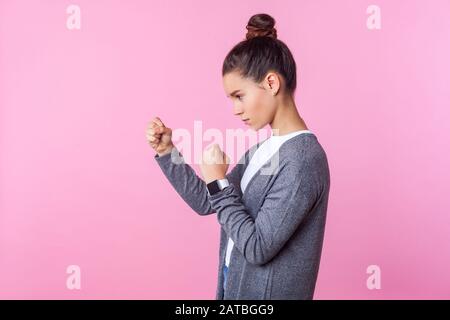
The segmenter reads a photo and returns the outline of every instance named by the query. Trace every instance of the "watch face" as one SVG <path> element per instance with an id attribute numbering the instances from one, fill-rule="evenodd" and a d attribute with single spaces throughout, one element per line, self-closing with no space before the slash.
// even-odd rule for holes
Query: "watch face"
<path id="1" fill-rule="evenodd" d="M 207 184 L 207 188 L 210 195 L 212 195 L 220 191 L 219 185 L 218 184 L 216 179 L 215 181 L 213 181 Z"/>

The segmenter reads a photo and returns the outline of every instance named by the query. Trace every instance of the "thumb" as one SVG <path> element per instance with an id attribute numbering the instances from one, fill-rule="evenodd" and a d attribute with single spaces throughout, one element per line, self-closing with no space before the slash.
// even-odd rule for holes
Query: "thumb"
<path id="1" fill-rule="evenodd" d="M 231 159 L 230 158 L 225 152 L 223 152 L 224 162 L 226 164 L 230 164 Z"/>
<path id="2" fill-rule="evenodd" d="M 161 134 L 169 134 L 171 131 L 171 129 L 164 126 L 160 126 L 155 129 L 155 131 L 156 133 Z"/>

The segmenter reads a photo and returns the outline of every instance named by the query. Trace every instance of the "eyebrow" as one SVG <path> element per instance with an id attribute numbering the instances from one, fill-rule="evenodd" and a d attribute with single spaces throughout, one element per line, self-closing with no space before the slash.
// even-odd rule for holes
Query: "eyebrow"
<path id="1" fill-rule="evenodd" d="M 229 96 L 234 96 L 237 92 L 241 91 L 239 88 L 238 90 L 234 90 Z"/>

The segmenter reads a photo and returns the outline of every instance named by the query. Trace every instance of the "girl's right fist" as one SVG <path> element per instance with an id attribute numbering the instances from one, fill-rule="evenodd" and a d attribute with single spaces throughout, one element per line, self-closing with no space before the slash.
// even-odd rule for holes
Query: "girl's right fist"
<path id="1" fill-rule="evenodd" d="M 164 125 L 162 121 L 158 117 L 154 117 L 150 122 L 147 128 L 146 133 L 147 140 L 150 145 L 158 154 L 160 156 L 171 152 L 171 151 L 174 146 L 172 142 L 172 130 Z"/>

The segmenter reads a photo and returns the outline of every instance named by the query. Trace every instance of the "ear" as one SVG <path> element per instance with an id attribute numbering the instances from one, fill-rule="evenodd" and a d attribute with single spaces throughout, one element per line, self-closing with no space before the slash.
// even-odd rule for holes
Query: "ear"
<path id="1" fill-rule="evenodd" d="M 280 77 L 274 72 L 268 72 L 264 80 L 264 85 L 267 90 L 269 90 L 270 93 L 275 96 L 279 91 L 281 83 L 280 82 Z"/>

